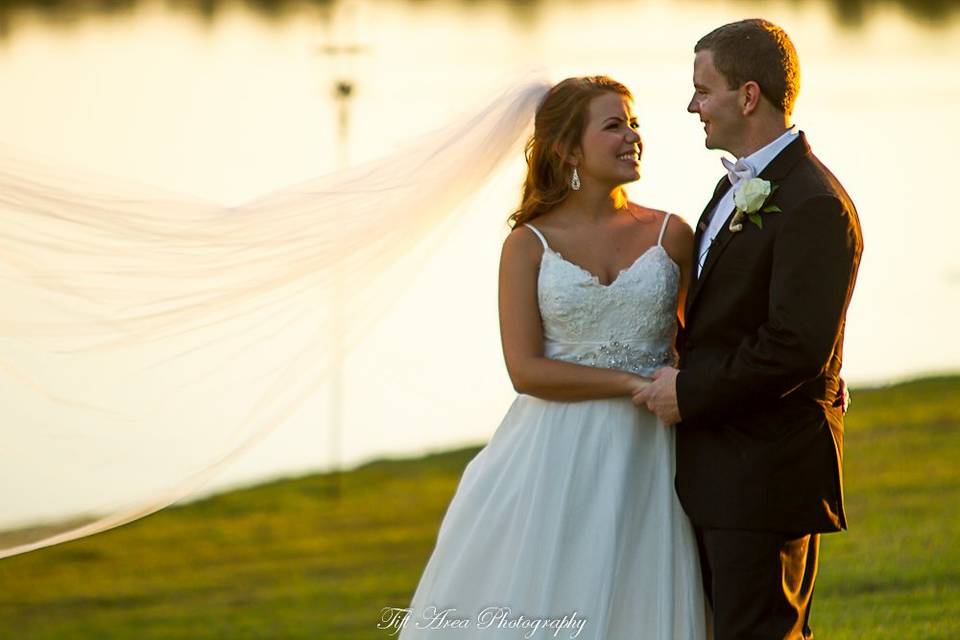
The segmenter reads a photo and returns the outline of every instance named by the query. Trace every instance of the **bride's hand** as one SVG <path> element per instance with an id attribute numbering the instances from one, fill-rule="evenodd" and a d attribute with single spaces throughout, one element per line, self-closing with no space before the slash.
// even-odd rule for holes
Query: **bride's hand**
<path id="1" fill-rule="evenodd" d="M 637 394 L 650 385 L 653 380 L 639 376 L 632 376 L 628 386 L 630 398 L 635 399 Z M 633 401 L 636 405 L 636 400 Z"/>

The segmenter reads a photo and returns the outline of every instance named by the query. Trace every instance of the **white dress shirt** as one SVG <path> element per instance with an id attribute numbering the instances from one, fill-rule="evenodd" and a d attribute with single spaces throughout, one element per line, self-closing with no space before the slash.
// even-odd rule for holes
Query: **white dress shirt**
<path id="1" fill-rule="evenodd" d="M 697 273 L 699 277 L 705 263 L 710 246 L 734 210 L 734 188 L 728 188 L 726 192 L 717 203 L 708 226 L 701 238 L 698 250 Z M 750 165 L 758 176 L 766 168 L 771 161 L 799 135 L 799 129 L 794 125 L 773 141 L 745 158 L 737 161 Z"/>

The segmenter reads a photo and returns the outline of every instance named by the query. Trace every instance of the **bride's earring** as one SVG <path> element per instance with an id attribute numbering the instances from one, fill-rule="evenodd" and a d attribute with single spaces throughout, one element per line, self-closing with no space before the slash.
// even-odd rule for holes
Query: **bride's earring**
<path id="1" fill-rule="evenodd" d="M 576 168 L 574 166 L 570 186 L 575 191 L 579 191 L 581 187 L 581 182 Z"/>

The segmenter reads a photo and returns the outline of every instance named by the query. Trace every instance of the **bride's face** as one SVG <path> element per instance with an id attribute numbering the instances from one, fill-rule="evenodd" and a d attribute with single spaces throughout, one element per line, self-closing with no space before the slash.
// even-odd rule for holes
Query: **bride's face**
<path id="1" fill-rule="evenodd" d="M 582 180 L 591 180 L 610 188 L 639 179 L 639 162 L 642 150 L 641 138 L 637 132 L 638 124 L 629 99 L 617 93 L 607 92 L 592 99 L 588 109 L 588 117 L 577 158 L 578 162 L 577 168 Z"/>

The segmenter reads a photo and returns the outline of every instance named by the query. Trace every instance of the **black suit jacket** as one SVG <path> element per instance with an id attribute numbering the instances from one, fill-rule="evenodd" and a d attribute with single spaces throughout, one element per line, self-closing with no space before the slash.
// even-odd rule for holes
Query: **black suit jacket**
<path id="1" fill-rule="evenodd" d="M 802 132 L 758 176 L 779 185 L 766 204 L 780 206 L 781 213 L 762 213 L 762 230 L 746 219 L 740 232 L 732 233 L 726 221 L 711 247 L 701 275 L 692 280 L 686 303 L 686 325 L 677 337 L 680 356 L 677 393 L 682 422 L 677 425 L 677 493 L 692 522 L 701 527 L 800 532 L 825 532 L 846 528 L 842 483 L 843 415 L 834 402 L 838 392 L 845 319 L 862 253 L 862 236 L 855 207 L 840 183 L 812 153 Z M 704 220 L 730 184 L 724 176 L 698 225 L 694 253 L 704 230 Z M 716 213 L 732 216 L 733 209 Z"/>

